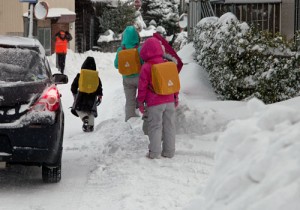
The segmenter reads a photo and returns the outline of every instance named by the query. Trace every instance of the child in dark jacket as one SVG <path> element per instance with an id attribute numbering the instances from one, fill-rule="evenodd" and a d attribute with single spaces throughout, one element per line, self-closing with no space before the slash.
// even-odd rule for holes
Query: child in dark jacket
<path id="1" fill-rule="evenodd" d="M 147 128 L 149 139 L 150 140 L 148 157 L 152 159 L 157 158 L 161 155 L 164 157 L 173 158 L 175 151 L 175 108 L 178 104 L 178 93 L 166 95 L 162 95 L 156 94 L 153 90 L 152 78 L 151 73 L 151 69 L 153 64 L 157 64 L 165 62 L 163 58 L 164 53 L 161 44 L 158 39 L 154 38 L 150 38 L 145 41 L 142 47 L 140 54 L 145 63 L 143 65 L 141 69 L 138 87 L 138 97 L 139 109 L 141 113 L 145 113 L 145 104 L 147 107 Z"/>
<path id="2" fill-rule="evenodd" d="M 88 92 L 90 93 L 80 91 L 79 84 L 79 82 L 81 74 L 79 72 L 76 77 L 75 77 L 71 86 L 71 93 L 72 91 L 74 97 L 74 101 L 71 112 L 76 116 L 78 117 L 79 116 L 83 122 L 83 126 L 82 128 L 84 132 L 92 132 L 94 129 L 94 118 L 97 117 L 97 106 L 100 105 L 102 98 L 103 94 L 102 93 L 102 84 L 100 78 L 95 73 L 95 77 L 98 77 L 98 80 L 96 79 L 97 84 L 94 84 L 95 87 L 93 92 Z M 87 57 L 83 64 L 81 68 L 83 70 L 89 70 L 96 71 L 96 65 L 95 61 L 93 57 Z M 87 84 L 83 84 L 84 87 Z"/>

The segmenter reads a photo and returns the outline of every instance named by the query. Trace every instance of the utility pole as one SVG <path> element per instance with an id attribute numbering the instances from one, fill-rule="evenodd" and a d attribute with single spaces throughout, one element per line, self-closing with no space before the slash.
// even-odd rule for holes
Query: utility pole
<path id="1" fill-rule="evenodd" d="M 28 15 L 29 19 L 29 31 L 28 36 L 29 38 L 33 38 L 33 17 L 34 5 L 39 1 L 37 0 L 18 0 L 22 3 L 29 3 L 29 17 Z"/>
<path id="2" fill-rule="evenodd" d="M 29 38 L 33 38 L 33 12 L 34 4 L 30 3 L 29 4 L 29 32 L 28 36 Z"/>

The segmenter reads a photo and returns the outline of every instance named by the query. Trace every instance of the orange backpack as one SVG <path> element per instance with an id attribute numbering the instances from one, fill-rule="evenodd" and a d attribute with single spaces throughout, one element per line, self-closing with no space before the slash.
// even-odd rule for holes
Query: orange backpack
<path id="1" fill-rule="evenodd" d="M 121 49 L 123 50 L 119 51 L 118 58 L 118 65 L 119 73 L 126 76 L 129 75 L 133 74 L 137 74 L 140 72 L 141 66 L 139 54 L 137 48 L 133 48 L 131 49 Z"/>
<path id="2" fill-rule="evenodd" d="M 176 64 L 173 62 L 163 62 L 165 63 L 153 64 L 151 69 L 152 81 L 153 89 L 156 94 L 163 95 L 168 95 L 173 94 L 179 92 L 180 88 L 180 81 L 178 72 Z"/>
<path id="3" fill-rule="evenodd" d="M 92 93 L 96 91 L 99 85 L 99 81 L 98 72 L 94 70 L 81 69 L 80 75 L 79 78 L 79 91 L 81 92 L 88 93 Z"/>

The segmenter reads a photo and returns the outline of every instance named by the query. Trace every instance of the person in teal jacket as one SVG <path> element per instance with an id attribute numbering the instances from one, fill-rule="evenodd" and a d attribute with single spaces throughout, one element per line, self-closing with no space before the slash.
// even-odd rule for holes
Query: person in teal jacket
<path id="1" fill-rule="evenodd" d="M 137 100 L 136 100 L 139 77 L 139 74 L 132 74 L 130 75 L 126 75 L 128 76 L 123 75 L 123 83 L 124 91 L 126 99 L 125 110 L 125 122 L 129 120 L 132 117 L 139 117 L 138 113 L 136 111 L 137 107 Z M 121 45 L 117 50 L 116 56 L 114 61 L 114 65 L 117 70 L 118 68 L 118 56 L 119 52 L 123 49 L 127 49 L 138 48 L 138 52 L 140 53 L 140 38 L 138 33 L 134 26 L 127 26 L 122 35 L 122 40 Z M 141 65 L 144 62 L 140 59 Z"/>

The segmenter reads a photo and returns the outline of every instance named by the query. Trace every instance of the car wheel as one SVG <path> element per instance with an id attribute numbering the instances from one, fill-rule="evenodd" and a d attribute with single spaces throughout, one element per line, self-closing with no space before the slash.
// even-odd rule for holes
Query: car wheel
<path id="1" fill-rule="evenodd" d="M 63 140 L 64 122 L 64 120 L 62 122 L 62 131 L 60 137 L 60 147 L 61 149 L 58 158 L 57 162 L 53 165 L 50 166 L 45 164 L 42 165 L 42 176 L 43 182 L 48 183 L 58 183 L 61 179 L 61 166 L 63 147 L 62 149 Z M 62 118 L 64 119 L 64 117 Z"/>
<path id="2" fill-rule="evenodd" d="M 58 183 L 61 179 L 61 165 L 55 167 L 51 167 L 44 165 L 42 167 L 42 177 L 44 182 L 47 183 Z"/>
<path id="3" fill-rule="evenodd" d="M 59 157 L 56 163 L 52 165 L 43 164 L 42 167 L 42 178 L 45 183 L 58 183 L 61 179 L 61 168 L 62 152 L 62 148 L 59 154 Z"/>

